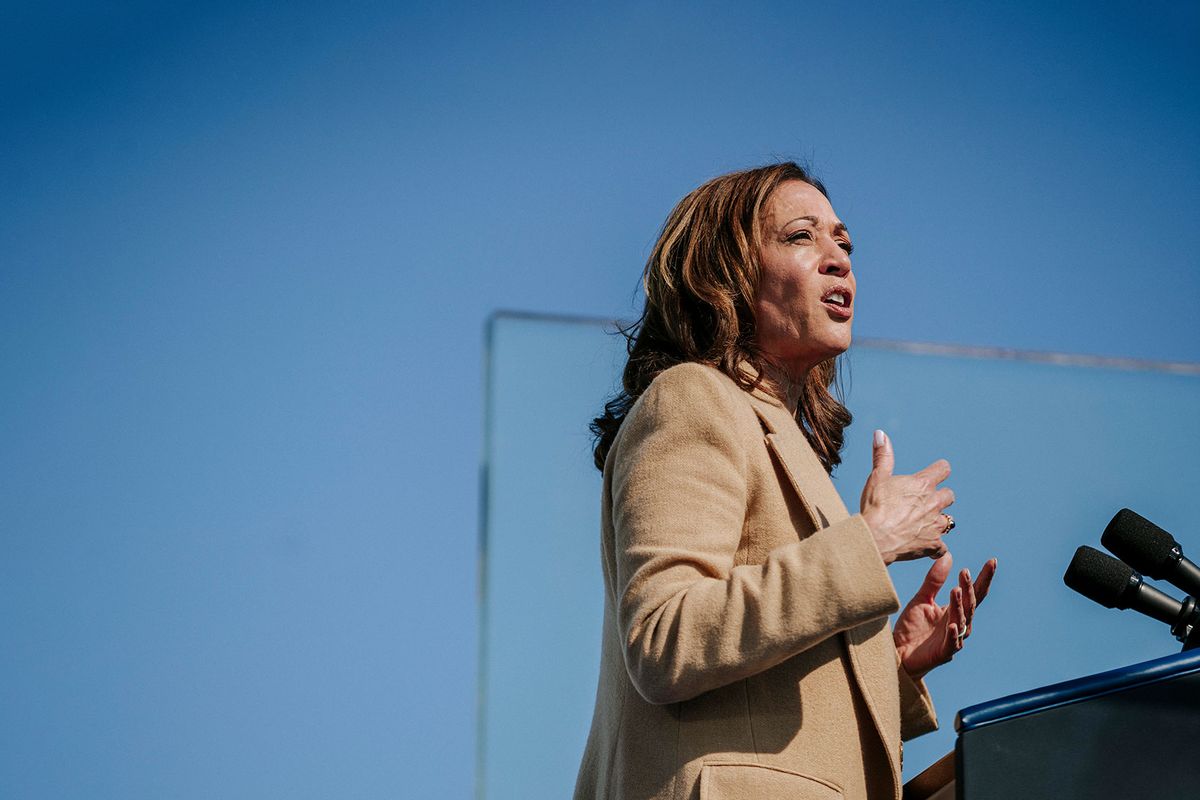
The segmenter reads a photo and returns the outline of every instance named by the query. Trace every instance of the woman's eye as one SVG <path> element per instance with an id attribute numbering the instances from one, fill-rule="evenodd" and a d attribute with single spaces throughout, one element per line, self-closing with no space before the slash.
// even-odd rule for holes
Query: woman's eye
<path id="1" fill-rule="evenodd" d="M 854 248 L 852 242 L 845 241 L 838 244 L 848 255 L 852 253 Z"/>
<path id="2" fill-rule="evenodd" d="M 787 241 L 791 242 L 799 240 L 807 240 L 811 241 L 813 238 L 811 232 L 805 230 L 801 230 L 789 236 Z"/>

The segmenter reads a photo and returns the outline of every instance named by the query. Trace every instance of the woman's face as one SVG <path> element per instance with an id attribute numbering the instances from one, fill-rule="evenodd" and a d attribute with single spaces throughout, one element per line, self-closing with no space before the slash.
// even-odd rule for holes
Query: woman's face
<path id="1" fill-rule="evenodd" d="M 766 358 L 798 379 L 814 366 L 845 351 L 850 346 L 855 282 L 850 259 L 851 242 L 846 228 L 837 217 L 826 197 L 814 187 L 796 179 L 781 184 L 766 201 L 762 224 L 762 241 L 759 254 L 761 274 L 754 308 L 757 344 Z"/>

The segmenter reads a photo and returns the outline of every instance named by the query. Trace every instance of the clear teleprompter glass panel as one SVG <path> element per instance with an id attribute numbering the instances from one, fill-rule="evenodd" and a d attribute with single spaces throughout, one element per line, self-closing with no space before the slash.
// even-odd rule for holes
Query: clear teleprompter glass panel
<path id="1" fill-rule="evenodd" d="M 895 443 L 898 471 L 912 472 L 943 456 L 951 461 L 957 528 L 947 539 L 957 564 L 976 571 L 991 555 L 999 558 L 998 574 L 967 649 L 926 678 L 939 712 L 940 730 L 905 745 L 906 780 L 953 748 L 955 711 L 985 700 L 1179 651 L 1166 626 L 1134 613 L 1103 609 L 1068 590 L 1060 578 L 1078 544 L 1097 545 L 1102 528 L 1119 507 L 1132 508 L 1175 534 L 1190 556 L 1200 555 L 1200 506 L 1192 498 L 1200 472 L 1200 365 L 1169 365 L 871 341 L 856 344 L 846 357 L 846 403 L 855 416 L 834 481 L 852 513 L 870 468 L 871 432 L 883 427 Z M 588 423 L 616 388 L 624 361 L 624 341 L 602 322 L 499 313 L 488 322 L 485 444 L 482 480 L 480 714 L 476 780 L 479 795 L 489 800 L 570 797 L 590 722 L 598 672 L 603 583 L 599 564 L 600 473 L 593 467 Z M 902 603 L 915 591 L 929 562 L 898 563 L 891 569 Z"/>

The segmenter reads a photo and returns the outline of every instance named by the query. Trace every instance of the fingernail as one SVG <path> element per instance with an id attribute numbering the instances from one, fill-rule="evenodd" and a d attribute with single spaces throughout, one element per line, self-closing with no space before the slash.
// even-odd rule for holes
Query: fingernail
<path id="1" fill-rule="evenodd" d="M 885 443 L 885 435 L 882 430 L 876 429 L 874 432 L 874 447 L 883 447 Z"/>

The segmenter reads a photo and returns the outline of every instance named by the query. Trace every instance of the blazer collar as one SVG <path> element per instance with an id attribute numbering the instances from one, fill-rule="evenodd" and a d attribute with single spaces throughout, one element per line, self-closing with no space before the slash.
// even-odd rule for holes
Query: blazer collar
<path id="1" fill-rule="evenodd" d="M 763 422 L 770 426 L 770 432 L 777 432 L 779 422 L 794 419 L 782 401 L 768 390 L 764 384 L 759 383 L 755 385 L 761 373 L 748 362 L 742 362 L 738 367 L 739 372 L 755 386 L 748 393 L 756 401 L 754 405 L 757 411 L 761 411 L 760 418 L 766 413 L 774 419 Z"/>

